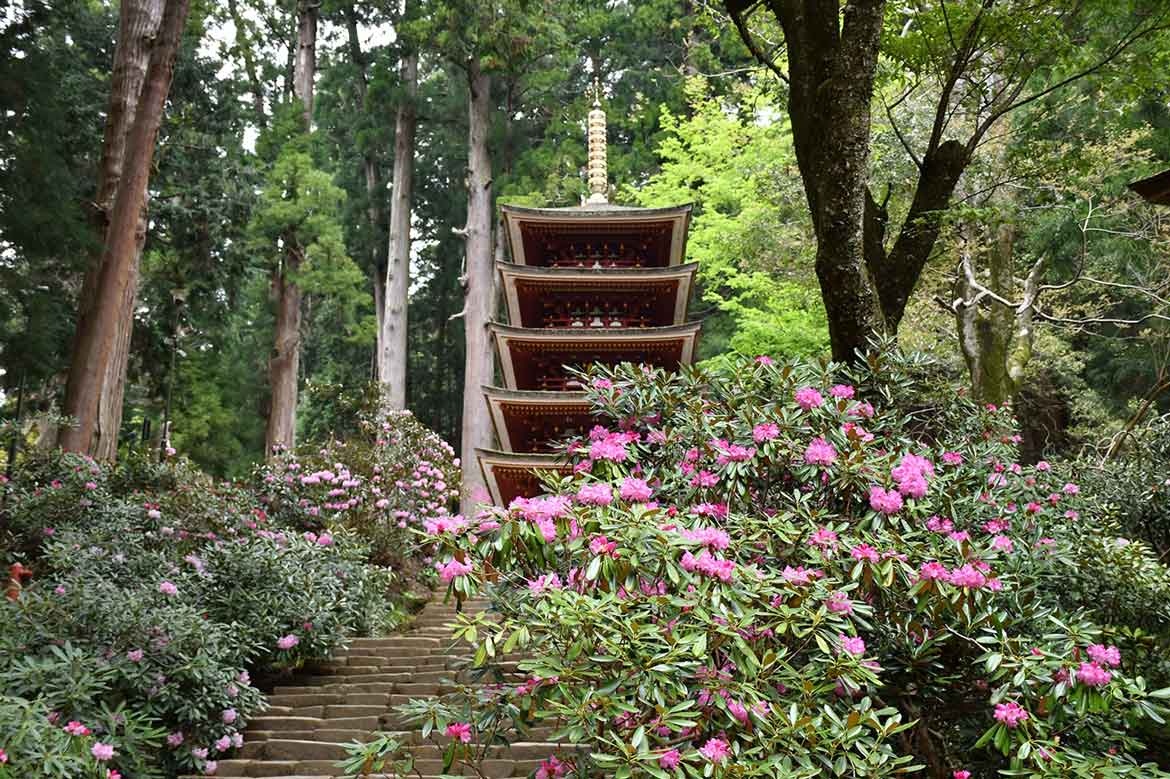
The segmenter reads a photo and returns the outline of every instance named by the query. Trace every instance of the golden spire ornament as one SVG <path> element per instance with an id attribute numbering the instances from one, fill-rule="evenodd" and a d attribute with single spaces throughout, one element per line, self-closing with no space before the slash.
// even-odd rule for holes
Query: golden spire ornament
<path id="1" fill-rule="evenodd" d="M 608 197 L 606 118 L 605 112 L 601 109 L 599 80 L 594 79 L 594 98 L 593 108 L 588 115 L 588 181 L 590 194 L 586 204 L 608 204 Z"/>

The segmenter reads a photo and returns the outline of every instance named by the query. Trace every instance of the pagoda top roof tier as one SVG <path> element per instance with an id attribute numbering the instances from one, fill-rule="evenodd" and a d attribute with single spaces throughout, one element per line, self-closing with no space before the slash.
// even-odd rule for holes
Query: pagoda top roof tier
<path id="1" fill-rule="evenodd" d="M 665 268 L 588 268 L 524 266 L 511 263 L 497 263 L 500 275 L 510 324 L 523 327 L 572 327 L 587 328 L 664 326 L 684 323 L 697 262 Z"/>
<path id="2" fill-rule="evenodd" d="M 595 363 L 614 365 L 624 362 L 641 363 L 673 370 L 692 361 L 700 328 L 699 321 L 685 324 L 660 327 L 628 328 L 521 328 L 492 323 L 490 327 L 500 360 L 506 387 L 515 390 L 578 390 L 580 385 L 565 371 L 565 365 L 580 366 Z"/>
<path id="3" fill-rule="evenodd" d="M 588 204 L 580 207 L 558 208 L 535 208 L 502 204 L 501 211 L 513 263 L 521 265 L 552 267 L 615 268 L 662 267 L 680 265 L 683 259 L 692 208 L 690 204 L 664 208 L 646 208 L 601 204 Z"/>
<path id="4" fill-rule="evenodd" d="M 550 443 L 570 435 L 585 436 L 594 425 L 600 423 L 600 419 L 592 414 L 592 409 L 585 392 L 525 391 L 486 386 L 482 388 L 501 449 L 510 452 L 532 452 L 547 451 Z"/>
<path id="5" fill-rule="evenodd" d="M 572 467 L 559 456 L 554 454 L 518 454 L 489 449 L 476 449 L 477 458 L 491 497 L 495 504 L 506 507 L 517 497 L 532 497 L 543 492 L 539 478 L 535 475 L 534 471 L 554 471 L 563 476 L 571 473 Z"/>

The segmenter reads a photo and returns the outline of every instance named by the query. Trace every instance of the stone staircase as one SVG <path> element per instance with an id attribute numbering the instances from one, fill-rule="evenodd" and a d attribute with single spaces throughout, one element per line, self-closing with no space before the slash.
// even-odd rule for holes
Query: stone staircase
<path id="1" fill-rule="evenodd" d="M 448 692 L 457 678 L 467 680 L 468 645 L 453 646 L 450 627 L 457 615 L 455 605 L 432 600 L 403 632 L 390 637 L 354 639 L 345 651 L 297 676 L 294 685 L 276 686 L 263 715 L 252 719 L 244 735 L 246 743 L 229 759 L 219 760 L 216 778 L 267 777 L 285 779 L 332 779 L 346 776 L 336 764 L 348 756 L 346 745 L 355 741 L 368 742 L 380 733 L 391 732 L 414 753 L 414 778 L 443 776 L 443 749 L 450 739 L 442 734 L 432 734 L 430 742 L 423 739 L 420 730 L 411 730 L 392 709 L 399 704 Z M 488 778 L 530 776 L 560 745 L 546 741 L 516 741 L 507 746 L 490 746 L 480 768 Z M 474 600 L 463 603 L 465 613 L 486 610 L 487 600 Z M 496 665 L 515 674 L 515 658 L 504 658 Z M 549 728 L 531 730 L 525 738 L 549 738 Z M 460 768 L 453 766 L 449 775 L 459 775 Z M 379 779 L 389 774 L 369 774 Z"/>

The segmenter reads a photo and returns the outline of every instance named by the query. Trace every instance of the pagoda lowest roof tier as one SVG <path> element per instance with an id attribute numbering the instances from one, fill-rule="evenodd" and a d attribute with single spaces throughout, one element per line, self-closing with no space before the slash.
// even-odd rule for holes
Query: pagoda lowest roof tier
<path id="1" fill-rule="evenodd" d="M 536 472 L 555 472 L 562 476 L 570 475 L 573 467 L 558 455 L 552 454 L 513 453 L 490 449 L 476 449 L 476 453 L 484 479 L 493 502 L 497 505 L 507 507 L 515 498 L 535 496 L 544 492 L 541 481 Z"/>
<path id="2" fill-rule="evenodd" d="M 534 328 L 548 325 L 546 308 L 557 303 L 587 303 L 593 297 L 606 311 L 602 312 L 607 321 L 600 321 L 595 325 L 604 327 L 623 318 L 616 308 L 624 307 L 628 319 L 637 316 L 648 320 L 646 325 L 659 326 L 685 323 L 691 287 L 698 264 L 692 263 L 664 268 L 590 268 L 529 266 L 500 262 L 497 266 L 504 290 L 509 322 L 515 326 Z"/>
<path id="3" fill-rule="evenodd" d="M 700 328 L 699 322 L 661 327 L 631 328 L 522 328 L 493 323 L 489 325 L 499 355 L 506 387 L 512 390 L 574 390 L 580 386 L 563 371 L 565 365 L 580 366 L 595 364 L 614 365 L 624 362 L 638 363 L 673 370 L 692 361 Z"/>
<path id="4" fill-rule="evenodd" d="M 643 208 L 601 204 L 590 204 L 585 206 L 565 208 L 535 208 L 502 204 L 500 208 L 513 262 L 520 265 L 555 267 L 662 267 L 682 264 L 692 208 L 690 204 L 664 208 Z"/>
<path id="5" fill-rule="evenodd" d="M 575 434 L 583 436 L 600 420 L 591 413 L 591 406 L 583 392 L 525 391 L 486 386 L 482 388 L 501 449 L 510 452 L 546 452 L 548 443 Z"/>

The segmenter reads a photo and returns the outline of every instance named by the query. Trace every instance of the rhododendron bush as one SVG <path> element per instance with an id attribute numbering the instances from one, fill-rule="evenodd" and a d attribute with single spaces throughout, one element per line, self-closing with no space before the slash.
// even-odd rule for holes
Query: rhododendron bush
<path id="1" fill-rule="evenodd" d="M 74 454 L 27 460 L 14 481 L 3 486 L 4 518 L 12 532 L 4 539 L 9 555 L 18 555 L 34 575 L 15 599 L 0 602 L 0 746 L 8 754 L 7 770 L 20 777 L 104 777 L 110 768 L 134 777 L 159 776 L 177 769 L 213 770 L 216 762 L 241 744 L 247 721 L 263 709 L 263 698 L 252 677 L 290 668 L 327 655 L 349 635 L 374 631 L 385 620 L 388 573 L 365 563 L 366 549 L 351 532 L 307 532 L 275 523 L 247 490 L 212 483 L 180 462 L 153 465 L 135 457 L 113 469 Z"/>
<path id="2" fill-rule="evenodd" d="M 269 511 L 283 522 L 308 528 L 318 528 L 326 524 L 350 527 L 371 542 L 377 562 L 400 565 L 416 537 L 409 531 L 426 521 L 446 516 L 458 500 L 460 487 L 459 463 L 451 446 L 419 422 L 409 411 L 366 411 L 361 414 L 358 435 L 302 447 L 296 452 L 286 452 L 259 470 L 260 489 L 265 493 Z"/>
<path id="3" fill-rule="evenodd" d="M 497 623 L 482 615 L 462 617 L 461 636 L 478 644 L 476 661 L 486 666 L 503 653 L 520 652 L 526 682 L 502 685 L 474 705 L 480 731 L 505 712 L 533 724 L 555 724 L 567 740 L 588 746 L 560 754 L 543 769 L 547 777 L 600 770 L 617 776 L 738 775 L 883 777 L 921 771 L 923 776 L 1156 776 L 1161 774 L 1140 734 L 1163 725 L 1170 690 L 1150 690 L 1140 656 L 1106 611 L 1061 590 L 1062 583 L 1094 571 L 1087 548 L 1115 543 L 1076 483 L 1050 464 L 1018 465 L 1011 413 L 917 387 L 902 357 L 886 349 L 855 370 L 822 364 L 756 362 L 674 375 L 628 366 L 590 376 L 591 398 L 610 421 L 570 446 L 576 474 L 550 485 L 549 494 L 484 512 L 474 520 L 431 528 L 444 578 L 461 597 L 486 587 L 500 610 Z"/>

